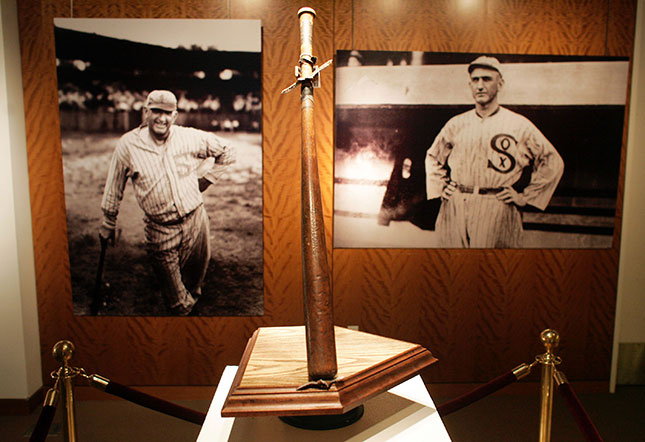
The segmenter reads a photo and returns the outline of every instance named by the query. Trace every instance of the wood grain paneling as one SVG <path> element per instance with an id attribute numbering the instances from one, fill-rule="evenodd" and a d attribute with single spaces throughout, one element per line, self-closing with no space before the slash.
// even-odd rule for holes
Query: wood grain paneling
<path id="1" fill-rule="evenodd" d="M 490 44 L 500 48 L 499 52 L 566 54 L 589 55 L 604 55 L 605 45 L 607 22 L 607 3 L 603 0 L 575 1 L 577 0 L 561 1 L 556 0 L 523 2 L 508 0 L 491 1 L 491 7 L 488 11 L 494 31 L 490 34 L 491 39 Z"/>
<path id="2" fill-rule="evenodd" d="M 44 379 L 56 366 L 50 355 L 54 342 L 68 338 L 77 344 L 76 364 L 129 385 L 214 385 L 226 364 L 237 364 L 247 340 L 258 327 L 303 324 L 300 234 L 300 129 L 298 92 L 280 96 L 280 91 L 292 82 L 299 52 L 297 10 L 305 4 L 294 0 L 141 0 L 22 0 L 18 2 L 39 315 Z M 159 318 L 73 317 L 67 250 L 63 180 L 56 88 L 53 17 L 88 17 L 261 19 L 263 28 L 263 183 L 265 316 L 259 317 Z M 333 195 L 333 68 L 323 71 L 323 87 L 316 90 L 316 127 L 320 178 L 329 252 L 333 260 L 333 283 L 336 324 L 357 324 L 365 331 L 420 344 L 430 349 L 440 360 L 424 373 L 428 382 L 483 382 L 543 352 L 539 337 L 540 330 L 551 326 L 562 333 L 563 369 L 572 380 L 607 380 L 609 373 L 617 281 L 620 210 L 612 249 L 604 250 L 331 250 Z M 631 0 L 528 1 L 510 0 L 454 1 L 318 0 L 306 3 L 317 11 L 313 49 L 321 63 L 334 56 L 336 49 L 492 52 L 630 56 L 633 45 L 636 2 Z"/>
<path id="3" fill-rule="evenodd" d="M 633 0 L 612 0 L 608 6 L 608 24 L 606 44 L 607 50 L 607 55 L 616 56 L 624 56 L 631 57 L 633 54 L 633 48 L 635 32 L 635 26 L 636 8 L 637 2 Z"/>
<path id="4" fill-rule="evenodd" d="M 222 19 L 229 18 L 228 4 L 227 0 L 188 0 L 181 2 L 163 2 L 148 0 L 133 2 L 125 0 L 113 0 L 109 1 L 93 0 L 69 2 L 73 10 L 73 17 L 116 18 L 209 18 Z"/>
<path id="5" fill-rule="evenodd" d="M 334 0 L 334 34 L 333 34 L 335 49 L 353 49 L 353 2 L 350 0 Z"/>
<path id="6" fill-rule="evenodd" d="M 404 2 L 390 2 L 383 0 L 377 2 L 354 0 L 353 32 L 355 49 L 374 50 L 418 50 L 455 52 L 473 50 L 486 50 L 486 44 L 483 35 L 486 11 L 486 2 L 471 2 L 473 6 L 465 11 L 460 9 L 457 2 L 442 0 L 430 3 L 419 0 Z"/>

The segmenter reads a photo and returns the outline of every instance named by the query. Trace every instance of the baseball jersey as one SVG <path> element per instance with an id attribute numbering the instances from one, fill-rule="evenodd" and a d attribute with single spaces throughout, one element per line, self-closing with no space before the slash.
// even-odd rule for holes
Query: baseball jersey
<path id="1" fill-rule="evenodd" d="M 188 127 L 172 126 L 168 137 L 163 145 L 157 145 L 153 140 L 146 125 L 125 133 L 119 140 L 112 158 L 101 205 L 104 216 L 103 226 L 111 229 L 115 227 L 120 204 L 127 180 L 131 180 L 138 203 L 148 219 L 159 224 L 174 223 L 190 213 L 203 203 L 195 171 L 204 160 L 209 157 L 216 158 L 212 175 L 217 173 L 218 169 L 234 162 L 234 149 L 221 138 L 212 133 Z"/>
<path id="2" fill-rule="evenodd" d="M 523 168 L 532 163 L 532 172 L 530 182 L 522 193 L 528 203 L 542 210 L 546 208 L 562 175 L 564 166 L 562 159 L 554 147 L 538 129 L 525 117 L 500 106 L 495 113 L 485 118 L 481 118 L 474 109 L 451 118 L 442 129 L 427 152 L 425 164 L 426 168 L 426 189 L 428 199 L 439 197 L 449 178 L 460 185 L 484 188 L 497 188 L 511 186 L 520 179 Z"/>

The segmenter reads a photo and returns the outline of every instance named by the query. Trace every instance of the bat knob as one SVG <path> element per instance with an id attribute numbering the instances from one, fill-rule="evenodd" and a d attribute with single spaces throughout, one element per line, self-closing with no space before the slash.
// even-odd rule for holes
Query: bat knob
<path id="1" fill-rule="evenodd" d="M 297 15 L 299 18 L 302 14 L 307 13 L 309 13 L 313 15 L 315 18 L 316 14 L 316 13 L 314 9 L 310 7 L 303 7 L 298 11 Z"/>

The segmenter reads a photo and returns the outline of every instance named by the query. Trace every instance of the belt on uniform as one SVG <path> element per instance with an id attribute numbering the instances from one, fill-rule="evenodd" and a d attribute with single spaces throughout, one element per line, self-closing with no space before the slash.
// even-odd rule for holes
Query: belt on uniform
<path id="1" fill-rule="evenodd" d="M 458 183 L 457 188 L 461 193 L 467 193 L 484 195 L 491 194 L 496 194 L 502 191 L 504 187 L 499 187 L 491 188 L 487 187 L 471 186 L 467 186 L 459 184 Z"/>
<path id="2" fill-rule="evenodd" d="M 162 222 L 156 222 L 154 223 L 159 224 L 165 226 L 173 226 L 181 224 L 184 222 L 194 214 L 201 205 L 196 208 L 187 214 L 176 219 Z"/>

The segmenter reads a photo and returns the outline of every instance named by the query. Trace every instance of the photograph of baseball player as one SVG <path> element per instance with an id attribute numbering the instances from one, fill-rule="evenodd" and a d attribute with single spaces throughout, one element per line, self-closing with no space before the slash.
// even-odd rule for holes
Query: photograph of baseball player
<path id="1" fill-rule="evenodd" d="M 442 248 L 516 248 L 522 245 L 522 219 L 519 210 L 529 204 L 541 210 L 546 208 L 561 178 L 564 167 L 563 160 L 553 146 L 529 120 L 499 104 L 499 94 L 504 84 L 501 64 L 495 57 L 479 56 L 468 65 L 469 84 L 475 104 L 475 108 L 451 118 L 441 130 L 428 150 L 425 160 L 427 199 L 441 198 L 441 205 L 434 225 Z M 529 183 L 521 189 L 513 189 L 530 163 Z"/>
<path id="2" fill-rule="evenodd" d="M 253 20 L 54 19 L 60 117 L 71 281 L 74 310 L 76 315 L 145 316 L 251 316 L 263 315 L 262 173 L 261 106 L 261 54 L 260 21 Z"/>
<path id="3" fill-rule="evenodd" d="M 628 62 L 626 58 L 532 55 L 366 51 L 338 51 L 336 66 L 336 132 L 334 164 L 334 248 L 603 248 L 612 247 L 627 86 Z"/>

